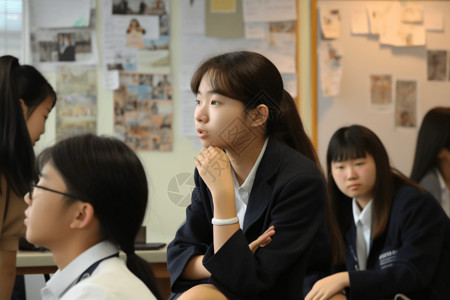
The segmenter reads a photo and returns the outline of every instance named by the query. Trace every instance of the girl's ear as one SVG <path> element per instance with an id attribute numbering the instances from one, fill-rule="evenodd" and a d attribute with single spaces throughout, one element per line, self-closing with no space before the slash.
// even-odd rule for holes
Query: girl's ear
<path id="1" fill-rule="evenodd" d="M 450 151 L 445 148 L 442 149 L 438 152 L 437 157 L 439 160 L 443 160 L 445 159 L 450 160 Z"/>
<path id="2" fill-rule="evenodd" d="M 85 228 L 93 222 L 95 214 L 93 206 L 90 203 L 78 201 L 80 202 L 74 204 L 77 206 L 74 209 L 74 216 L 70 224 L 70 228 L 75 229 L 81 229 Z"/>
<path id="3" fill-rule="evenodd" d="M 251 113 L 249 113 L 252 120 L 252 125 L 253 127 L 257 127 L 265 124 L 269 116 L 269 110 L 267 106 L 263 104 L 260 104 L 254 109 L 249 112 Z"/>
<path id="4" fill-rule="evenodd" d="M 19 101 L 21 105 L 25 119 L 27 119 L 28 108 L 23 99 L 19 99 Z"/>

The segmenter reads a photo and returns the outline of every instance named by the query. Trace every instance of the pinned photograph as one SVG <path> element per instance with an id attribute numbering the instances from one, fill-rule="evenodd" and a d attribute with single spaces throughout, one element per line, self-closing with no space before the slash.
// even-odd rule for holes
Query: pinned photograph
<path id="1" fill-rule="evenodd" d="M 160 0 L 114 0 L 112 7 L 112 13 L 115 15 L 131 15 L 135 14 L 144 15 L 161 15 L 167 13 L 166 6 L 166 1 Z"/>
<path id="2" fill-rule="evenodd" d="M 392 74 L 370 74 L 368 82 L 368 108 L 374 111 L 386 113 L 394 113 L 394 78 Z"/>
<path id="3" fill-rule="evenodd" d="M 447 72 L 447 50 L 427 50 L 427 79 L 431 81 L 445 81 L 446 76 Z"/>
<path id="4" fill-rule="evenodd" d="M 396 127 L 411 128 L 415 128 L 417 125 L 417 112 L 418 82 L 415 80 L 396 80 L 396 89 L 395 93 L 396 97 L 395 110 L 395 123 Z"/>

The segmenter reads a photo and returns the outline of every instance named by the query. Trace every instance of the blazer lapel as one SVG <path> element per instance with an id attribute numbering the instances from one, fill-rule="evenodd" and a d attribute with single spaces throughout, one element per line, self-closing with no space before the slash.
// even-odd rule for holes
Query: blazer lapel
<path id="1" fill-rule="evenodd" d="M 269 185 L 268 182 L 271 178 L 278 170 L 279 166 L 284 155 L 284 151 L 279 142 L 274 137 L 270 138 L 264 154 L 256 173 L 255 180 L 251 191 L 245 216 L 243 230 L 244 232 L 254 223 L 259 219 L 266 209 L 271 201 L 272 189 Z"/>
<path id="2" fill-rule="evenodd" d="M 353 267 L 353 269 L 358 269 L 357 249 L 356 246 L 356 227 L 354 223 L 353 216 L 349 225 L 349 228 L 346 235 L 346 242 L 348 246 L 350 257 L 347 255 L 346 259 L 347 261 L 347 267 L 349 267 L 349 265 Z M 351 262 L 347 260 L 351 259 Z"/>

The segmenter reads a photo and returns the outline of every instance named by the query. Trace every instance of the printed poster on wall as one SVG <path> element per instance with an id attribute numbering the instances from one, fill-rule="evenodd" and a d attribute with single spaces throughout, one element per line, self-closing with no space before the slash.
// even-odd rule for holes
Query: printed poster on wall
<path id="1" fill-rule="evenodd" d="M 393 112 L 393 95 L 392 97 L 393 89 L 393 74 L 371 74 L 369 77 L 370 84 L 369 91 L 370 95 L 369 99 L 370 103 L 370 108 L 374 110 L 386 112 Z"/>
<path id="2" fill-rule="evenodd" d="M 128 146 L 136 151 L 171 151 L 173 143 L 173 133 L 172 129 L 173 119 L 173 90 L 170 76 L 168 74 L 154 73 L 140 73 L 120 72 L 119 80 L 120 84 L 119 88 L 114 91 L 114 130 L 116 137 L 125 142 Z"/>
<path id="3" fill-rule="evenodd" d="M 90 66 L 59 66 L 56 72 L 56 88 L 58 99 L 56 106 L 56 142 L 71 136 L 87 133 L 96 133 L 97 123 L 97 76 L 96 67 Z"/>
<path id="4" fill-rule="evenodd" d="M 417 120 L 418 114 L 417 110 L 418 96 L 418 80 L 410 79 L 400 79 L 396 81 L 395 96 L 396 96 L 395 111 L 395 126 L 398 128 L 413 128 L 417 127 Z"/>

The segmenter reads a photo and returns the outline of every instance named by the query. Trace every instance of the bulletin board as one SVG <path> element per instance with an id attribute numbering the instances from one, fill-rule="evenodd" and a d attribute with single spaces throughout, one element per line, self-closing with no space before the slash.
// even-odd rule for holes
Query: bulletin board
<path id="1" fill-rule="evenodd" d="M 380 138 L 387 149 L 392 165 L 409 176 L 412 167 L 418 130 L 422 120 L 427 111 L 436 106 L 450 106 L 450 17 L 450 1 L 336 1 L 318 1 L 312 1 L 312 61 L 315 62 L 312 67 L 312 108 L 316 126 L 318 152 L 321 160 L 325 164 L 326 150 L 331 136 L 340 127 L 355 124 L 361 124 L 373 130 Z M 367 11 L 367 6 L 378 2 L 385 3 L 417 4 L 421 6 L 424 14 L 442 15 L 442 29 L 425 30 L 425 46 L 394 46 L 379 43 L 379 35 L 367 34 L 353 34 L 351 28 L 351 22 L 354 12 L 358 10 Z M 321 45 L 331 40 L 337 48 L 341 67 L 339 90 L 338 95 L 327 96 L 323 90 L 319 64 L 320 58 L 318 54 Z M 395 86 L 398 81 L 415 82 L 417 104 L 410 123 L 399 123 L 400 113 L 395 109 L 396 97 L 402 97 Z M 374 75 L 390 75 L 392 80 L 392 107 L 382 108 L 374 106 L 371 84 Z M 334 39 L 323 39 L 319 13 L 320 9 L 330 7 L 339 11 L 340 19 L 340 36 Z M 446 53 L 445 68 L 443 78 L 430 80 L 430 52 L 442 51 Z"/>
<path id="2" fill-rule="evenodd" d="M 181 50 L 179 69 L 179 86 L 181 95 L 180 102 L 182 113 L 180 117 L 181 132 L 183 136 L 195 138 L 194 143 L 198 142 L 196 138 L 197 135 L 192 117 L 195 104 L 190 87 L 191 76 L 202 61 L 209 57 L 231 51 L 245 50 L 258 52 L 265 56 L 276 65 L 282 76 L 285 88 L 298 102 L 298 88 L 299 84 L 298 67 L 299 62 L 298 53 L 298 43 L 297 38 L 299 30 L 298 14 L 299 0 L 245 1 L 241 0 L 227 1 L 196 0 L 181 2 L 181 14 L 180 18 L 181 28 L 180 46 Z"/>

